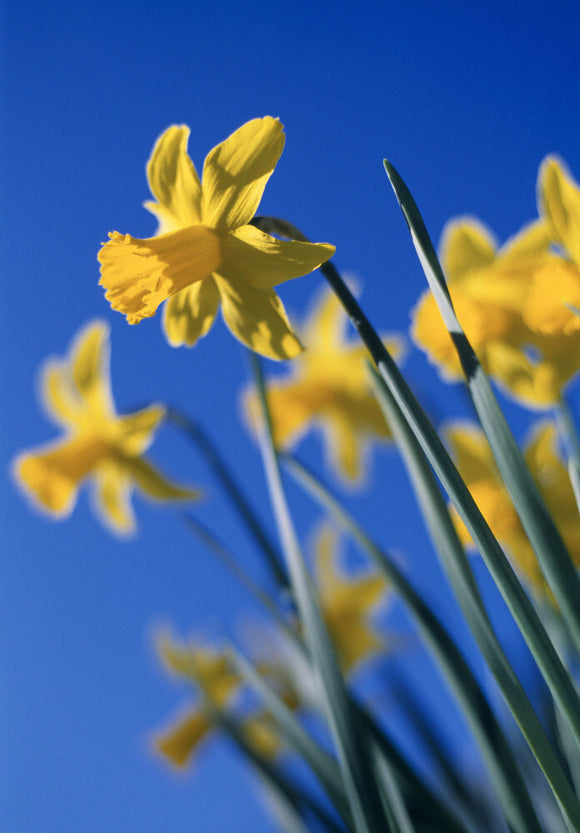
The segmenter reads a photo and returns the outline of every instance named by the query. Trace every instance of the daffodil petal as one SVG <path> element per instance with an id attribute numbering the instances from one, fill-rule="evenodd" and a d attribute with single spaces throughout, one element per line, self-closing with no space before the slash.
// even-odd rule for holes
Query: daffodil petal
<path id="1" fill-rule="evenodd" d="M 144 205 L 158 218 L 160 225 L 157 233 L 165 233 L 192 225 L 201 224 L 201 184 L 193 163 L 187 153 L 187 148 L 190 129 L 184 125 L 172 125 L 160 136 L 155 145 L 147 165 L 147 174 L 150 190 L 158 202 L 148 202 Z"/>
<path id="2" fill-rule="evenodd" d="M 571 176 L 562 162 L 555 157 L 547 157 L 540 166 L 538 181 L 538 194 L 539 210 L 546 218 L 549 223 L 556 242 L 561 244 L 565 247 L 576 264 L 580 265 L 580 189 Z"/>
<path id="3" fill-rule="evenodd" d="M 73 382 L 78 392 L 92 412 L 110 416 L 113 412 L 113 401 L 110 386 L 110 360 L 109 329 L 105 321 L 95 321 L 85 326 L 75 340 L 71 352 L 70 364 Z"/>
<path id="4" fill-rule="evenodd" d="M 42 399 L 44 407 L 48 414 L 56 423 L 65 428 L 70 429 L 76 424 L 83 409 L 83 404 L 73 387 L 69 368 L 67 363 L 50 359 L 42 370 Z"/>
<path id="5" fill-rule="evenodd" d="M 65 516 L 71 512 L 75 502 L 78 489 L 82 481 L 109 452 L 107 446 L 97 438 L 82 436 L 55 443 L 35 451 L 22 454 L 14 462 L 14 473 L 17 483 L 38 507 L 57 517 Z"/>
<path id="6" fill-rule="evenodd" d="M 119 434 L 120 434 L 119 445 L 127 455 L 139 455 L 146 451 L 152 442 L 154 434 L 166 414 L 166 408 L 158 403 L 136 412 L 118 417 Z"/>
<path id="7" fill-rule="evenodd" d="M 293 358 L 302 351 L 302 346 L 291 330 L 282 302 L 273 290 L 259 289 L 242 282 L 233 282 L 221 275 L 215 275 L 222 302 L 222 312 L 226 325 L 239 340 L 256 352 L 267 357 L 280 360 Z"/>
<path id="8" fill-rule="evenodd" d="M 495 259 L 496 244 L 489 230 L 482 224 L 474 218 L 467 217 L 462 219 L 457 219 L 447 223 L 443 231 L 440 246 L 440 257 L 443 269 L 449 281 L 454 281 L 458 280 L 475 269 L 481 268 L 491 263 Z"/>
<path id="9" fill-rule="evenodd" d="M 105 525 L 115 533 L 125 536 L 133 534 L 136 527 L 135 519 L 131 504 L 131 494 L 132 490 L 131 481 L 126 472 L 118 464 L 108 461 L 101 465 L 95 475 L 94 502 L 96 511 Z"/>
<path id="10" fill-rule="evenodd" d="M 558 257 L 534 272 L 529 290 L 524 303 L 523 312 L 524 321 L 532 329 L 545 333 L 559 334 L 580 330 L 580 319 L 569 307 L 577 307 L 580 303 L 580 269 L 575 265 Z"/>
<path id="11" fill-rule="evenodd" d="M 522 258 L 534 258 L 547 252 L 550 246 L 551 242 L 546 222 L 543 219 L 534 221 L 526 225 L 515 235 L 508 239 L 498 252 L 498 256 L 505 261 L 514 260 L 518 260 Z"/>
<path id="12" fill-rule="evenodd" d="M 337 348 L 344 344 L 348 317 L 334 292 L 325 289 L 314 303 L 314 307 L 302 329 L 304 340 L 309 349 L 322 349 L 326 347 Z"/>
<path id="13" fill-rule="evenodd" d="M 326 425 L 329 440 L 328 445 L 329 455 L 332 463 L 342 474 L 346 480 L 356 483 L 361 481 L 364 468 L 364 448 L 356 434 L 352 422 L 341 415 L 333 415 Z"/>
<path id="14" fill-rule="evenodd" d="M 125 314 L 129 323 L 134 324 L 146 317 L 154 315 L 159 305 L 168 298 L 193 283 L 208 278 L 222 263 L 220 241 L 216 234 L 204 226 L 197 225 L 157 237 L 141 240 L 114 232 L 100 250 L 101 276 L 100 284 L 107 290 L 105 296 L 111 304 L 112 308 Z"/>
<path id="15" fill-rule="evenodd" d="M 186 716 L 180 717 L 174 725 L 157 736 L 154 740 L 154 746 L 157 752 L 163 755 L 176 767 L 185 767 L 200 743 L 205 739 L 212 729 L 213 725 L 207 713 L 202 709 L 197 709 L 189 712 Z"/>
<path id="16" fill-rule="evenodd" d="M 283 282 L 309 273 L 328 260 L 336 252 L 333 245 L 279 240 L 250 225 L 246 225 L 222 236 L 222 249 L 224 261 L 221 271 L 233 279 L 242 280 L 255 287 L 263 289 L 270 289 Z"/>
<path id="17" fill-rule="evenodd" d="M 164 306 L 163 325 L 169 345 L 176 347 L 185 344 L 192 347 L 201 337 L 206 335 L 213 323 L 219 306 L 220 296 L 213 278 L 211 277 L 185 288 L 170 298 Z"/>
<path id="18" fill-rule="evenodd" d="M 278 161 L 283 149 L 285 140 L 282 126 L 278 119 L 265 117 L 247 122 L 211 151 L 205 161 L 203 173 L 203 222 L 209 226 L 221 230 L 230 230 L 248 223 L 257 210 L 266 184 Z"/>

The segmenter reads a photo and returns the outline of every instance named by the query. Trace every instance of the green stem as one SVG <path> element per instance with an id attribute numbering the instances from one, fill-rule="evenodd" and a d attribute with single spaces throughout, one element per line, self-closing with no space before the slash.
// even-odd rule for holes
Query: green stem
<path id="1" fill-rule="evenodd" d="M 206 433 L 197 422 L 177 410 L 170 408 L 167 413 L 167 419 L 185 433 L 187 437 L 193 441 L 201 452 L 223 488 L 237 512 L 263 553 L 276 585 L 282 590 L 288 590 L 288 579 L 278 552 L 246 497 L 243 490 L 238 484 L 226 462 Z"/>

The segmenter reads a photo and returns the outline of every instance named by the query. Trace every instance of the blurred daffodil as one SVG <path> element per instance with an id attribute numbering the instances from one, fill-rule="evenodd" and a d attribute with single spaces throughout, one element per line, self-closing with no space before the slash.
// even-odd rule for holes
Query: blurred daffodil
<path id="1" fill-rule="evenodd" d="M 368 356 L 366 349 L 358 343 L 346 340 L 347 317 L 336 297 L 330 290 L 326 290 L 313 305 L 301 334 L 306 350 L 293 363 L 288 377 L 269 379 L 268 384 L 268 400 L 276 443 L 281 446 L 293 444 L 315 423 L 322 429 L 326 442 L 327 453 L 332 463 L 347 480 L 355 481 L 361 478 L 364 470 L 364 452 L 370 438 L 390 438 L 390 433 L 383 415 L 371 391 L 365 372 L 364 361 Z M 403 352 L 401 340 L 393 337 L 383 339 L 389 350 L 397 357 Z M 248 410 L 253 413 L 254 396 L 250 394 L 247 400 Z"/>
<path id="2" fill-rule="evenodd" d="M 505 547 L 521 574 L 538 594 L 547 593 L 546 585 L 535 555 L 504 484 L 484 434 L 480 429 L 470 425 L 450 427 L 447 434 L 457 466 L 476 502 L 494 534 Z M 558 440 L 555 425 L 544 419 L 535 428 L 525 450 L 526 461 L 576 566 L 580 568 L 580 526 L 577 506 L 566 468 L 558 454 Z M 473 546 L 469 533 L 457 514 L 452 510 L 457 529 L 464 545 Z"/>
<path id="3" fill-rule="evenodd" d="M 102 284 L 113 309 L 123 312 L 131 325 L 153 315 L 165 300 L 164 329 L 170 345 L 194 345 L 211 327 L 221 302 L 223 318 L 234 335 L 251 349 L 273 359 L 288 359 L 301 352 L 301 344 L 292 332 L 283 307 L 273 288 L 283 282 L 311 271 L 330 258 L 335 251 L 332 245 L 279 240 L 250 225 L 261 199 L 266 184 L 282 152 L 285 139 L 279 119 L 264 117 L 247 122 L 206 156 L 201 182 L 187 151 L 189 128 L 183 125 L 169 127 L 157 141 L 146 169 L 149 185 L 155 200 L 144 204 L 159 220 L 158 236 L 143 240 L 114 232 L 99 253 Z"/>
<path id="4" fill-rule="evenodd" d="M 177 767 L 184 767 L 190 762 L 202 743 L 211 735 L 215 728 L 211 707 L 222 710 L 234 703 L 242 687 L 242 680 L 233 668 L 225 652 L 219 649 L 203 647 L 196 642 L 181 643 L 167 633 L 162 633 L 157 640 L 158 651 L 165 668 L 190 684 L 197 690 L 202 686 L 203 694 L 193 706 L 188 706 L 172 725 L 158 733 L 154 739 L 154 749 Z M 281 741 L 275 731 L 268 713 L 263 711 L 255 711 L 243 716 L 239 723 L 247 741 L 258 754 L 271 758 L 277 754 L 281 746 Z M 261 669 L 265 674 L 268 669 Z"/>
<path id="5" fill-rule="evenodd" d="M 385 649 L 385 643 L 373 626 L 371 617 L 377 607 L 385 601 L 389 589 L 383 578 L 376 574 L 368 573 L 361 576 L 347 574 L 339 566 L 339 542 L 337 533 L 331 525 L 324 524 L 318 533 L 315 545 L 315 563 L 317 584 L 323 615 L 344 671 L 349 672 L 365 660 Z"/>
<path id="6" fill-rule="evenodd" d="M 85 326 L 74 341 L 67 359 L 49 361 L 44 370 L 42 381 L 43 402 L 50 416 L 65 432 L 65 436 L 50 445 L 21 454 L 15 461 L 14 471 L 17 482 L 38 507 L 56 517 L 66 516 L 72 511 L 81 485 L 87 478 L 94 482 L 97 511 L 106 525 L 117 533 L 127 534 L 134 530 L 135 523 L 130 501 L 131 491 L 135 487 L 151 498 L 170 501 L 195 499 L 199 493 L 171 483 L 143 457 L 165 413 L 164 407 L 157 404 L 128 415 L 116 415 L 110 385 L 108 328 L 104 322 L 96 321 Z"/>
<path id="7" fill-rule="evenodd" d="M 483 367 L 507 392 L 529 407 L 548 407 L 559 400 L 563 387 L 580 368 L 580 333 L 554 334 L 541 333 L 529 326 L 522 316 L 535 275 L 547 268 L 560 269 L 561 258 L 549 250 L 550 240 L 544 222 L 533 222 L 498 250 L 489 231 L 475 219 L 467 218 L 449 223 L 443 233 L 440 256 L 457 316 Z M 421 298 L 413 313 L 412 336 L 449 379 L 460 379 L 462 374 L 455 349 L 437 308 L 434 298 L 428 290 Z"/>
<path id="8" fill-rule="evenodd" d="M 549 334 L 570 333 L 580 330 L 580 224 L 580 188 L 572 178 L 563 162 L 555 157 L 549 156 L 541 163 L 538 178 L 538 210 L 546 223 L 551 240 L 563 255 L 534 273 L 531 289 L 524 310 L 524 318 L 530 327 Z"/>

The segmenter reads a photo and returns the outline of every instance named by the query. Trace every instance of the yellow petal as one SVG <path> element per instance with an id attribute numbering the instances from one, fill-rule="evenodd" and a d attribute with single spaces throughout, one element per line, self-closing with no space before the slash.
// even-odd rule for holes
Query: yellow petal
<path id="1" fill-rule="evenodd" d="M 128 455 L 137 455 L 145 452 L 152 442 L 154 433 L 165 416 L 166 408 L 158 403 L 134 413 L 120 416 L 116 419 L 119 435 L 118 446 Z"/>
<path id="2" fill-rule="evenodd" d="M 500 257 L 505 261 L 513 259 L 514 260 L 522 258 L 534 258 L 547 252 L 550 246 L 551 242 L 546 222 L 543 220 L 536 220 L 526 225 L 515 235 L 507 240 L 498 253 L 498 257 Z"/>
<path id="3" fill-rule="evenodd" d="M 193 347 L 198 339 L 206 335 L 213 323 L 219 306 L 220 297 L 213 278 L 209 277 L 182 290 L 170 298 L 164 307 L 163 326 L 169 345 L 176 347 L 185 344 Z"/>
<path id="4" fill-rule="evenodd" d="M 195 282 L 209 277 L 221 264 L 221 251 L 219 239 L 212 231 L 203 226 L 192 226 L 158 237 L 141 240 L 114 232 L 100 250 L 101 276 L 100 284 L 107 290 L 105 297 L 111 304 L 112 308 L 125 314 L 129 323 L 134 324 L 146 317 L 154 315 L 159 305 L 169 297 Z"/>
<path id="5" fill-rule="evenodd" d="M 70 356 L 71 372 L 74 384 L 79 394 L 85 401 L 92 412 L 108 416 L 113 413 L 113 401 L 110 386 L 110 373 L 109 368 L 110 358 L 109 329 L 105 321 L 95 321 L 84 327 L 74 341 Z"/>
<path id="6" fill-rule="evenodd" d="M 568 306 L 580 306 L 580 269 L 574 264 L 568 262 L 561 258 L 557 258 L 534 272 L 523 310 L 524 320 L 529 327 L 544 333 L 567 333 L 580 329 L 580 319 Z"/>
<path id="7" fill-rule="evenodd" d="M 267 357 L 278 360 L 293 358 L 301 352 L 302 346 L 291 329 L 282 303 L 274 291 L 255 288 L 242 282 L 234 282 L 221 275 L 215 275 L 222 302 L 222 313 L 227 326 L 240 341 L 256 352 Z"/>
<path id="8" fill-rule="evenodd" d="M 285 139 L 282 126 L 278 119 L 266 117 L 247 122 L 209 153 L 205 161 L 203 173 L 203 222 L 209 226 L 221 230 L 230 230 L 248 223 L 257 210 L 266 184 L 283 150 Z"/>
<path id="9" fill-rule="evenodd" d="M 42 399 L 44 407 L 51 418 L 61 426 L 70 429 L 77 424 L 84 407 L 72 385 L 70 369 L 66 362 L 50 360 L 42 370 Z"/>
<path id="10" fill-rule="evenodd" d="M 246 225 L 222 237 L 222 250 L 224 261 L 221 271 L 232 279 L 243 280 L 256 288 L 269 289 L 283 282 L 307 274 L 334 255 L 335 247 L 331 245 L 279 240 L 250 225 Z"/>
<path id="11" fill-rule="evenodd" d="M 465 218 L 448 222 L 443 231 L 440 246 L 440 257 L 443 269 L 448 280 L 455 281 L 474 270 L 479 269 L 494 261 L 496 246 L 489 230 L 474 218 Z"/>
<path id="12" fill-rule="evenodd" d="M 328 445 L 329 455 L 332 465 L 336 467 L 348 481 L 355 483 L 361 481 L 364 469 L 364 449 L 351 421 L 338 413 L 325 423 L 329 440 Z"/>
<path id="13" fill-rule="evenodd" d="M 96 511 L 105 525 L 115 533 L 122 535 L 129 535 L 134 533 L 136 526 L 134 515 L 131 505 L 131 480 L 119 465 L 108 461 L 101 465 L 95 475 L 95 485 L 94 498 Z"/>
<path id="14" fill-rule="evenodd" d="M 312 311 L 309 315 L 305 325 L 302 329 L 305 343 L 309 350 L 317 349 L 322 350 L 326 347 L 335 347 L 344 344 L 346 327 L 348 318 L 337 297 L 331 290 L 325 289 L 314 302 Z"/>
<path id="15" fill-rule="evenodd" d="M 337 573 L 337 562 L 339 539 L 336 529 L 328 523 L 323 523 L 318 531 L 315 543 L 315 560 L 316 580 L 320 590 L 326 598 L 331 598 L 335 589 L 344 583 Z"/>
<path id="16" fill-rule="evenodd" d="M 155 749 L 177 767 L 185 766 L 199 745 L 207 736 L 213 726 L 207 713 L 201 708 L 188 713 L 185 717 L 180 717 L 174 725 L 156 737 L 154 741 Z"/>
<path id="17" fill-rule="evenodd" d="M 200 491 L 179 486 L 170 482 L 154 467 L 141 457 L 128 457 L 121 460 L 123 466 L 127 472 L 134 480 L 139 489 L 148 496 L 158 501 L 197 500 L 202 496 Z"/>
<path id="18" fill-rule="evenodd" d="M 260 712 L 243 721 L 242 728 L 243 732 L 246 738 L 253 750 L 263 757 L 272 760 L 279 752 L 283 745 L 281 737 L 276 733 L 275 726 L 270 716 L 267 712 Z"/>
<path id="19" fill-rule="evenodd" d="M 160 224 L 158 234 L 165 233 L 201 223 L 201 185 L 193 163 L 186 152 L 190 130 L 186 125 L 172 125 L 160 136 L 155 145 L 147 165 L 147 176 L 150 188 L 157 201 L 144 203 L 146 207 L 157 216 Z"/>
<path id="20" fill-rule="evenodd" d="M 71 438 L 45 447 L 35 452 L 24 453 L 17 458 L 14 465 L 14 474 L 19 485 L 38 507 L 56 516 L 64 516 L 72 510 L 80 484 L 92 471 L 98 463 L 109 455 L 110 450 L 100 439 L 91 436 Z"/>
<path id="21" fill-rule="evenodd" d="M 541 163 L 538 179 L 538 194 L 539 210 L 546 218 L 549 224 L 555 241 L 565 247 L 574 262 L 580 266 L 580 189 L 574 181 L 563 163 L 555 157 L 548 157 Z"/>

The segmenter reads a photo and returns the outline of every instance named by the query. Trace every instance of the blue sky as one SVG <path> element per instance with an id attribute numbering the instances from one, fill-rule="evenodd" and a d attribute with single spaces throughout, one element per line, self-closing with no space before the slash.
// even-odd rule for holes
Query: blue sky
<path id="1" fill-rule="evenodd" d="M 286 149 L 262 200 L 261 213 L 284 216 L 314 239 L 336 244 L 338 268 L 356 274 L 364 288 L 361 300 L 380 330 L 404 331 L 424 283 L 404 224 L 381 166 L 387 155 L 413 191 L 435 241 L 448 218 L 465 213 L 478 215 L 503 240 L 535 215 L 535 180 L 539 162 L 549 151 L 561 154 L 580 178 L 577 33 L 580 15 L 576 2 L 458 4 L 454 2 L 239 4 L 221 2 L 6 2 L 2 11 L 2 191 L 4 195 L 1 317 L 3 427 L 1 441 L 0 657 L 3 682 L 0 697 L 0 824 L 14 833 L 69 830 L 179 833 L 198 828 L 216 831 L 274 830 L 247 776 L 224 742 L 212 744 L 190 773 L 177 777 L 148 753 L 147 737 L 187 696 L 159 671 L 150 640 L 156 622 L 172 622 L 179 631 L 218 634 L 255 614 L 244 595 L 183 528 L 175 511 L 136 501 L 140 534 L 128 543 L 114 539 L 95 520 L 85 493 L 68 522 L 52 523 L 33 512 L 13 487 L 8 470 L 15 453 L 56 436 L 36 399 L 38 371 L 46 356 L 64 354 L 75 332 L 90 318 L 101 317 L 111 325 L 113 386 L 119 410 L 130 410 L 150 400 L 170 401 L 210 428 L 270 527 L 267 496 L 256 449 L 240 423 L 238 398 L 247 376 L 245 356 L 220 320 L 195 350 L 174 350 L 165 343 L 157 318 L 133 328 L 109 308 L 98 285 L 97 249 L 111 229 L 146 237 L 154 232 L 156 222 L 140 205 L 149 195 L 143 168 L 156 137 L 172 122 L 191 126 L 190 153 L 199 169 L 207 152 L 250 117 L 277 115 L 286 127 Z M 372 531 L 407 560 L 418 584 L 452 624 L 458 621 L 419 523 L 395 453 L 381 447 L 374 456 L 370 491 L 348 497 Z M 263 576 L 250 544 L 193 448 L 166 426 L 150 454 L 177 478 L 205 487 L 209 498 L 195 510 L 204 523 L 221 530 L 243 562 Z M 468 412 L 460 389 L 444 385 L 417 350 L 406 364 L 411 382 L 438 420 Z M 322 279 L 314 274 L 280 288 L 288 311 L 299 319 Z M 307 536 L 318 516 L 314 509 L 293 490 L 299 530 Z M 318 435 L 300 445 L 301 453 L 324 471 Z M 507 414 L 520 436 L 533 416 L 507 402 Z M 384 524 L 384 501 L 399 506 Z"/>

